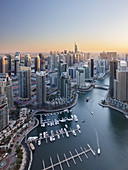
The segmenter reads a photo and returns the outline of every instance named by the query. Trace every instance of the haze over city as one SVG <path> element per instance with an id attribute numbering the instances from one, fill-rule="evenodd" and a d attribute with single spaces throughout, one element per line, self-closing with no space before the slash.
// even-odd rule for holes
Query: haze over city
<path id="1" fill-rule="evenodd" d="M 66 0 L 62 1 L 58 0 L 50 0 L 46 1 L 40 0 L 24 0 L 20 1 L 12 0 L 1 0 L 0 5 L 0 21 L 1 25 L 0 32 L 0 52 L 13 52 L 17 51 L 26 52 L 35 52 L 39 51 L 48 52 L 52 50 L 59 51 L 66 49 L 69 50 L 73 50 L 73 44 L 76 42 L 79 46 L 79 51 L 90 52 L 113 51 L 123 52 L 127 52 L 128 36 L 127 32 L 128 28 L 127 16 L 128 16 L 128 0 L 106 0 L 108 1 L 98 0 L 95 1 L 91 0 Z"/>

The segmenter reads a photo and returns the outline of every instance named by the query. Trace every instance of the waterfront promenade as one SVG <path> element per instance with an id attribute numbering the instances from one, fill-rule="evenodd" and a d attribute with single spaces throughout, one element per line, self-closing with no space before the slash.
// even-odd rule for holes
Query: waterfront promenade
<path id="1" fill-rule="evenodd" d="M 76 97 L 73 103 L 67 106 L 60 108 L 53 109 L 55 108 L 51 109 L 35 109 L 32 113 L 33 115 L 39 112 L 47 113 L 56 112 L 62 111 L 66 109 L 70 109 L 76 105 L 78 101 L 78 94 L 76 94 Z"/>

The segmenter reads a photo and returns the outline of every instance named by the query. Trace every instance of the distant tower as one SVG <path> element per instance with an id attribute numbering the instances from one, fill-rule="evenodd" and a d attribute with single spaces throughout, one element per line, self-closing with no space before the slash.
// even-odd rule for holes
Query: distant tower
<path id="1" fill-rule="evenodd" d="M 14 61 L 14 74 L 17 75 L 18 75 L 19 70 L 20 60 L 18 56 L 15 56 Z"/>
<path id="2" fill-rule="evenodd" d="M 44 55 L 41 53 L 39 53 L 40 61 L 40 70 L 43 71 L 45 70 L 45 62 Z"/>
<path id="3" fill-rule="evenodd" d="M 42 72 L 36 72 L 36 96 L 38 107 L 40 108 L 44 107 L 44 106 L 46 102 L 46 87 L 45 83 L 46 77 L 46 72 L 44 71 L 40 71 Z"/>
<path id="4" fill-rule="evenodd" d="M 26 54 L 24 60 L 24 65 L 28 67 L 31 67 L 31 59 L 30 54 Z"/>
<path id="5" fill-rule="evenodd" d="M 40 71 L 40 57 L 37 55 L 35 58 L 35 72 L 38 71 Z"/>
<path id="6" fill-rule="evenodd" d="M 11 54 L 9 54 L 7 55 L 8 59 L 8 74 L 11 75 L 11 58 L 12 58 Z"/>
<path id="7" fill-rule="evenodd" d="M 22 100 L 29 100 L 31 97 L 31 67 L 20 67 L 19 76 L 19 98 Z"/>
<path id="8" fill-rule="evenodd" d="M 2 59 L 2 73 L 8 73 L 8 57 L 4 56 L 0 59 Z"/>
<path id="9" fill-rule="evenodd" d="M 78 51 L 78 49 L 76 43 L 75 44 L 75 53 L 79 52 Z"/>

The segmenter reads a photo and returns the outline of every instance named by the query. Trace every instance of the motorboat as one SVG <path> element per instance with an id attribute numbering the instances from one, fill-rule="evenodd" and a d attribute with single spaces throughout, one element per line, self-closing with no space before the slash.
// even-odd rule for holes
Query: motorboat
<path id="1" fill-rule="evenodd" d="M 79 121 L 78 120 L 77 116 L 75 114 L 74 117 L 75 122 Z"/>
<path id="2" fill-rule="evenodd" d="M 89 101 L 89 97 L 87 97 L 86 100 L 87 103 Z"/>
<path id="3" fill-rule="evenodd" d="M 81 129 L 80 128 L 79 124 L 76 125 L 77 129 Z"/>
<path id="4" fill-rule="evenodd" d="M 38 145 L 41 145 L 41 140 L 38 140 Z"/>
<path id="5" fill-rule="evenodd" d="M 91 111 L 90 112 L 93 116 L 93 111 Z"/>
<path id="6" fill-rule="evenodd" d="M 73 135 L 76 136 L 76 134 L 75 130 L 72 130 Z"/>
<path id="7" fill-rule="evenodd" d="M 62 123 L 66 122 L 67 121 L 63 118 L 60 120 L 58 120 Z"/>
<path id="8" fill-rule="evenodd" d="M 100 149 L 98 147 L 97 154 L 100 155 Z"/>

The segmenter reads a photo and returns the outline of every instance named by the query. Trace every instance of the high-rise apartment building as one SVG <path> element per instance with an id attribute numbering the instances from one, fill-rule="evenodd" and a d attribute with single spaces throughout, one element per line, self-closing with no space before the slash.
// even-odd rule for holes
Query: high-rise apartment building
<path id="1" fill-rule="evenodd" d="M 45 70 L 45 62 L 44 55 L 41 53 L 39 53 L 40 61 L 40 70 L 43 71 Z"/>
<path id="2" fill-rule="evenodd" d="M 31 67 L 22 67 L 24 66 L 20 67 L 19 74 L 19 98 L 22 100 L 27 100 L 31 99 Z"/>
<path id="3" fill-rule="evenodd" d="M 10 111 L 13 107 L 14 105 L 13 99 L 13 95 L 12 82 L 11 78 L 8 76 L 8 73 L 0 73 L 0 95 L 6 95 L 7 99 L 8 107 Z"/>
<path id="4" fill-rule="evenodd" d="M 7 101 L 6 95 L 0 95 L 0 130 L 2 130 L 6 127 L 8 126 L 9 122 L 9 113 Z"/>
<path id="5" fill-rule="evenodd" d="M 24 60 L 24 66 L 29 67 L 31 67 L 31 59 L 30 54 L 26 54 Z"/>
<path id="6" fill-rule="evenodd" d="M 46 72 L 44 71 L 40 71 L 42 72 L 36 72 L 36 95 L 37 103 L 39 108 L 43 108 L 45 106 L 46 100 L 46 86 L 45 82 L 46 78 Z"/>
<path id="7" fill-rule="evenodd" d="M 76 77 L 77 85 L 80 89 L 81 88 L 85 86 L 85 69 L 83 68 L 78 68 L 76 72 Z"/>
<path id="8" fill-rule="evenodd" d="M 90 71 L 89 70 L 90 76 L 90 78 L 94 78 L 94 60 L 95 59 L 91 58 L 88 63 L 89 65 L 89 69 Z"/>
<path id="9" fill-rule="evenodd" d="M 61 59 L 58 63 L 58 88 L 60 91 L 60 79 L 62 72 L 67 72 L 67 64 L 62 60 Z"/>
<path id="10" fill-rule="evenodd" d="M 110 76 L 109 89 L 109 93 L 110 97 L 113 97 L 114 95 L 114 79 L 116 79 L 116 72 L 118 64 L 118 61 L 116 60 L 111 60 L 110 63 Z"/>
<path id="11" fill-rule="evenodd" d="M 70 99 L 71 95 L 71 83 L 70 76 L 68 76 L 67 72 L 63 72 L 61 76 L 61 87 L 60 94 L 62 98 Z"/>
<path id="12" fill-rule="evenodd" d="M 128 70 L 127 63 L 125 61 L 121 61 L 117 70 L 116 71 L 116 79 L 114 81 L 114 98 L 120 101 L 127 102 L 128 102 Z"/>
<path id="13" fill-rule="evenodd" d="M 2 56 L 1 59 L 2 69 L 2 73 L 8 73 L 8 57 L 4 56 Z"/>
<path id="14" fill-rule="evenodd" d="M 20 60 L 19 56 L 15 56 L 14 61 L 14 74 L 17 75 L 18 75 L 20 66 Z"/>
<path id="15" fill-rule="evenodd" d="M 68 69 L 68 73 L 71 78 L 71 79 L 75 79 L 76 77 L 76 67 L 69 67 Z"/>
<path id="16" fill-rule="evenodd" d="M 8 59 L 8 74 L 11 75 L 11 61 L 12 57 L 11 54 L 9 54 L 7 55 Z"/>
<path id="17" fill-rule="evenodd" d="M 40 71 L 40 57 L 37 55 L 35 58 L 35 72 L 38 71 Z"/>
<path id="18" fill-rule="evenodd" d="M 89 74 L 90 76 L 89 72 L 89 68 L 88 65 L 87 65 L 83 66 L 83 67 L 85 71 L 85 80 L 88 80 L 90 78 Z"/>

